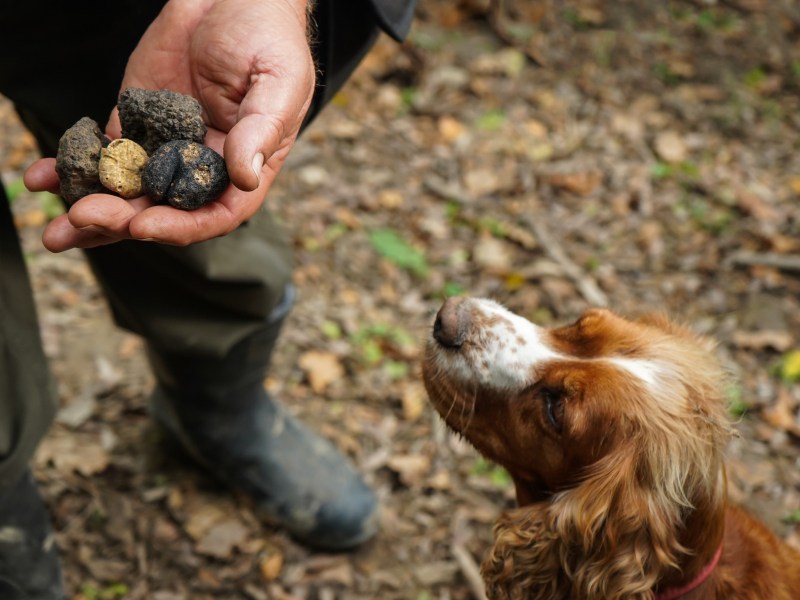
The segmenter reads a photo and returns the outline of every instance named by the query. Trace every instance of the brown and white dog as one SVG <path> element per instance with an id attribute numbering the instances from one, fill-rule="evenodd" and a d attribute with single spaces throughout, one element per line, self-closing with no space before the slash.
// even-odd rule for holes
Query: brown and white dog
<path id="1" fill-rule="evenodd" d="M 727 503 L 723 451 L 731 431 L 724 403 L 725 373 L 713 355 L 714 344 L 659 315 L 629 321 L 601 308 L 588 311 L 574 324 L 552 329 L 541 328 L 487 299 L 448 299 L 439 311 L 426 351 L 422 373 L 432 404 L 451 428 L 465 437 L 484 455 L 505 468 L 513 478 L 519 507 L 503 513 L 495 527 L 495 542 L 481 569 L 490 599 L 585 600 L 800 600 L 800 555 L 747 513 Z"/>

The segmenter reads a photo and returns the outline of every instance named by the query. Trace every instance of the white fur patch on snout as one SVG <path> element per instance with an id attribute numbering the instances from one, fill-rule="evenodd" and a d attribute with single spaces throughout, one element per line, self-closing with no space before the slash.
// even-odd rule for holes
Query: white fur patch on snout
<path id="1" fill-rule="evenodd" d="M 649 388 L 658 388 L 660 380 L 666 375 L 663 364 L 659 361 L 638 358 L 620 357 L 580 358 L 556 352 L 548 343 L 546 330 L 519 316 L 492 300 L 481 298 L 468 298 L 463 300 L 459 306 L 462 335 L 461 345 L 457 350 L 443 349 L 435 355 L 438 366 L 448 377 L 467 385 L 481 385 L 500 390 L 517 391 L 529 386 L 539 378 L 545 365 L 554 361 L 563 360 L 605 361 L 633 376 Z"/>
<path id="2" fill-rule="evenodd" d="M 448 375 L 467 384 L 478 384 L 499 389 L 520 389 L 529 385 L 534 381 L 537 367 L 561 356 L 545 344 L 542 334 L 544 330 L 526 319 L 511 312 L 491 299 L 464 299 L 460 307 L 463 331 L 462 347 L 456 352 L 445 352 L 440 354 L 441 367 L 448 371 Z"/>

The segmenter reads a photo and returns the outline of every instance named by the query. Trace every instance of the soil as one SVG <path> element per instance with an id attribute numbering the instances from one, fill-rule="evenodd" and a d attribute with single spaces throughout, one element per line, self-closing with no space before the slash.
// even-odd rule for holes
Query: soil
<path id="1" fill-rule="evenodd" d="M 382 498 L 382 526 L 380 536 L 353 554 L 311 553 L 254 516 L 245 499 L 226 492 L 167 443 L 148 418 L 147 397 L 152 384 L 139 338 L 117 329 L 80 251 L 51 255 L 40 245 L 41 228 L 61 208 L 51 197 L 24 192 L 19 177 L 36 155 L 34 142 L 19 124 L 8 101 L 0 103 L 0 172 L 14 199 L 13 208 L 33 279 L 45 346 L 59 385 L 61 410 L 36 459 L 36 474 L 52 512 L 70 599 L 476 599 L 475 569 L 490 542 L 492 522 L 514 500 L 507 476 L 445 430 L 426 403 L 419 370 L 420 349 L 442 298 L 455 293 L 492 297 L 540 324 L 567 322 L 592 305 L 605 304 L 626 315 L 660 310 L 719 340 L 719 354 L 735 376 L 728 392 L 739 435 L 728 449 L 731 496 L 757 513 L 783 538 L 800 548 L 800 11 L 793 0 L 726 0 L 717 2 L 515 1 L 498 2 L 503 14 L 490 12 L 490 2 L 422 0 L 411 38 L 402 48 L 383 38 L 342 92 L 300 140 L 267 202 L 291 232 L 296 250 L 298 298 L 267 385 L 287 406 L 349 454 Z"/>

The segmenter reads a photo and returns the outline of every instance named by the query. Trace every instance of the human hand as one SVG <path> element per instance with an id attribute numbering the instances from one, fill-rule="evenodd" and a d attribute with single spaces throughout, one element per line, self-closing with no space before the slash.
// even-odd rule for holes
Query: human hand
<path id="1" fill-rule="evenodd" d="M 75 247 L 94 247 L 125 239 L 148 240 L 177 245 L 186 245 L 227 234 L 256 213 L 293 145 L 313 96 L 315 80 L 314 66 L 306 36 L 306 0 L 170 0 L 143 36 L 128 63 L 121 88 L 169 89 L 194 96 L 200 101 L 209 130 L 205 142 L 224 156 L 232 183 L 218 200 L 194 211 L 183 211 L 162 205 L 155 206 L 145 197 L 127 201 L 112 195 L 94 194 L 78 200 L 67 213 L 53 220 L 44 231 L 43 242 L 54 253 Z M 31 191 L 59 191 L 53 159 L 41 159 L 28 169 L 24 181 Z M 107 127 L 108 136 L 115 138 L 121 134 L 116 110 Z"/>

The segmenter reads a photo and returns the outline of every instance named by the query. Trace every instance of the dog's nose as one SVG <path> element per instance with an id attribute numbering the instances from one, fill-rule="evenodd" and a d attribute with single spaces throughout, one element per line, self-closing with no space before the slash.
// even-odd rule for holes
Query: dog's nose
<path id="1" fill-rule="evenodd" d="M 464 298 L 451 297 L 446 300 L 437 315 L 434 323 L 433 334 L 434 338 L 443 346 L 453 348 L 457 348 L 461 346 L 463 329 L 461 322 L 461 312 L 459 308 Z"/>

